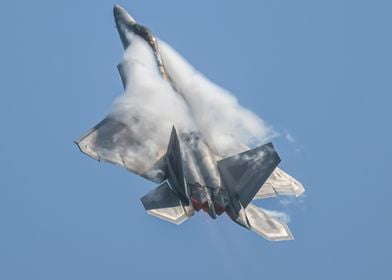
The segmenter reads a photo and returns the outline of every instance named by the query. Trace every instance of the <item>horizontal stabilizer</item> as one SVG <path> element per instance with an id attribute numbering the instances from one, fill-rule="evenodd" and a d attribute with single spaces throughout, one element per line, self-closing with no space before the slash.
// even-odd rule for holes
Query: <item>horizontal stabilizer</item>
<path id="1" fill-rule="evenodd" d="M 142 203 L 147 212 L 152 215 L 159 218 L 176 224 L 180 224 L 185 221 L 188 217 L 186 209 L 182 205 L 178 197 L 174 191 L 170 187 L 169 183 L 166 181 L 159 186 L 141 198 Z"/>
<path id="2" fill-rule="evenodd" d="M 286 173 L 282 170 L 277 167 L 256 195 L 254 199 L 261 199 L 278 195 L 290 195 L 299 196 L 305 192 L 305 190 L 302 184 Z"/>
<path id="3" fill-rule="evenodd" d="M 272 144 L 270 143 L 258 147 L 224 159 L 218 162 L 218 168 L 225 185 L 226 186 L 231 197 L 239 200 L 244 208 L 248 205 L 271 174 L 280 161 L 280 159 Z"/>
<path id="4" fill-rule="evenodd" d="M 287 225 L 281 222 L 277 219 L 270 216 L 263 211 L 259 208 L 252 204 L 249 204 L 245 209 L 246 216 L 251 230 L 271 241 L 293 240 L 293 237 Z"/>

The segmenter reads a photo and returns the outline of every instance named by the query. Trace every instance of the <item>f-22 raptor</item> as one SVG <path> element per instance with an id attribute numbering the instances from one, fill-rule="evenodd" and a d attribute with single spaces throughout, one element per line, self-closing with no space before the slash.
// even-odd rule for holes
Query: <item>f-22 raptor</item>
<path id="1" fill-rule="evenodd" d="M 127 153 L 127 149 L 137 149 L 144 140 L 136 137 L 136 131 L 132 131 L 133 127 L 109 116 L 75 141 L 82 152 L 99 161 L 105 161 L 119 165 L 160 185 L 141 198 L 141 202 L 149 214 L 173 223 L 179 224 L 191 217 L 197 211 L 203 210 L 214 220 L 220 215 L 225 213 L 236 223 L 259 234 L 269 240 L 285 240 L 294 239 L 287 225 L 251 203 L 252 200 L 281 195 L 291 195 L 298 196 L 304 192 L 303 186 L 297 181 L 277 167 L 280 159 L 273 145 L 269 143 L 250 149 L 243 145 L 242 151 L 236 154 L 222 157 L 206 140 L 197 128 L 193 131 L 179 131 L 173 126 L 167 147 L 160 152 L 153 155 L 148 154 L 150 165 L 146 165 L 143 159 L 133 158 Z M 161 54 L 159 41 L 148 28 L 136 22 L 122 7 L 115 5 L 114 10 L 115 23 L 123 46 L 126 51 L 136 37 L 143 40 L 153 52 L 157 69 L 162 79 L 166 80 L 177 93 L 181 95 L 181 91 Z M 124 70 L 124 65 L 120 64 L 118 68 L 124 87 L 126 86 L 129 73 Z M 182 95 L 186 102 L 190 102 L 186 97 Z"/>

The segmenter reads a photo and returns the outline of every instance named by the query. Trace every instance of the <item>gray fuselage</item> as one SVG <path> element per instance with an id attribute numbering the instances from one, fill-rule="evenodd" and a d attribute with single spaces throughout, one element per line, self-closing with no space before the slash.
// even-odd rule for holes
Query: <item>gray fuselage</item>
<path id="1" fill-rule="evenodd" d="M 187 195 L 196 211 L 201 209 L 205 211 L 213 218 L 223 213 L 229 202 L 228 195 L 222 185 L 221 178 L 219 173 L 214 155 L 209 147 L 199 133 L 195 132 L 189 133 L 180 133 L 179 137 L 180 139 L 185 180 L 187 185 L 188 193 Z"/>

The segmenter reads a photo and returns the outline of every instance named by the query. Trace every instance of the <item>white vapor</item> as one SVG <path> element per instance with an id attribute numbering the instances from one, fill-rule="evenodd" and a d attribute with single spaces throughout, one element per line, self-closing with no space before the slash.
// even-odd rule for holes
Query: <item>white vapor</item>
<path id="1" fill-rule="evenodd" d="M 259 144 L 266 141 L 272 134 L 272 129 L 266 126 L 263 120 L 250 111 L 241 106 L 236 99 L 231 93 L 211 82 L 195 69 L 171 47 L 160 40 L 160 48 L 165 65 L 176 85 L 187 101 L 196 123 L 209 144 L 220 154 L 225 155 L 237 153 L 241 145 Z"/>
<path id="2" fill-rule="evenodd" d="M 133 135 L 141 144 L 135 147 L 134 151 L 130 151 L 133 156 L 142 159 L 146 153 L 146 159 L 153 159 L 153 154 L 162 154 L 168 143 L 173 124 L 179 132 L 196 131 L 201 133 L 213 150 L 222 156 L 234 154 L 244 150 L 246 146 L 252 143 L 265 143 L 273 134 L 272 129 L 253 113 L 239 105 L 235 97 L 225 90 L 212 83 L 196 70 L 166 43 L 159 41 L 159 45 L 166 70 L 178 89 L 180 94 L 173 89 L 169 82 L 162 78 L 158 70 L 153 51 L 145 41 L 138 36 L 134 36 L 131 44 L 126 50 L 123 57 L 122 65 L 127 81 L 124 95 L 117 98 L 112 106 L 111 117 L 118 120 L 127 125 Z M 147 161 L 145 165 L 151 165 Z"/>
<path id="3" fill-rule="evenodd" d="M 286 223 L 290 223 L 291 219 L 289 215 L 287 213 L 279 211 L 272 210 L 268 210 L 263 208 L 261 208 L 265 213 L 272 217 L 277 219 L 282 222 L 288 224 Z"/>
<path id="4" fill-rule="evenodd" d="M 120 96 L 114 101 L 110 115 L 114 119 L 118 120 L 127 125 L 132 134 L 132 138 L 137 140 L 140 144 L 133 148 L 129 147 L 129 143 L 125 143 L 127 146 L 128 158 L 136 157 L 142 166 L 150 166 L 165 152 L 173 125 L 178 129 L 184 131 L 193 130 L 194 126 L 189 110 L 186 104 L 171 87 L 169 83 L 162 78 L 159 73 L 153 52 L 144 40 L 137 36 L 132 39 L 132 43 L 126 50 L 123 57 L 122 64 L 123 70 L 127 78 L 127 82 L 124 94 Z"/>
<path id="5" fill-rule="evenodd" d="M 290 143 L 294 143 L 295 141 L 294 137 L 292 136 L 288 130 L 285 130 L 285 136 L 286 140 L 290 142 Z"/>
<path id="6" fill-rule="evenodd" d="M 298 197 L 286 196 L 279 199 L 279 203 L 284 206 L 286 207 L 292 205 L 299 205 L 305 202 L 306 196 L 306 194 L 300 194 L 302 195 Z"/>

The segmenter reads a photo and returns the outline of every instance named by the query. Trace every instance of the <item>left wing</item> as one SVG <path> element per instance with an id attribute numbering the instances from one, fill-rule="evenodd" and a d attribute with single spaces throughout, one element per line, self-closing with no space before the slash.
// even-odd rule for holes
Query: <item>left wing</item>
<path id="1" fill-rule="evenodd" d="M 101 160 L 121 166 L 154 182 L 162 182 L 166 177 L 166 164 L 164 158 L 168 144 L 171 129 L 174 125 L 179 128 L 188 127 L 191 122 L 187 107 L 183 100 L 173 89 L 162 73 L 159 53 L 157 52 L 155 40 L 151 32 L 146 28 L 135 23 L 133 19 L 119 7 L 115 7 L 115 16 L 120 36 L 126 49 L 122 61 L 118 66 L 125 93 L 116 99 L 112 107 L 111 113 L 105 119 L 75 141 L 81 151 L 97 160 Z"/>
<path id="2" fill-rule="evenodd" d="M 152 150 L 146 145 L 144 140 L 134 136 L 139 134 L 133 132 L 128 126 L 112 117 L 106 117 L 105 119 L 75 141 L 81 151 L 86 154 L 99 161 L 101 160 L 121 166 L 135 173 L 155 182 L 162 182 L 166 177 L 166 167 L 163 158 L 166 151 L 163 147 Z"/>
<path id="3" fill-rule="evenodd" d="M 168 82 L 162 79 L 157 69 L 154 55 L 149 45 L 139 36 L 134 36 L 132 42 L 126 50 L 123 59 L 118 68 L 125 89 L 125 93 L 117 98 L 112 107 L 111 113 L 103 120 L 75 141 L 82 152 L 99 161 L 106 161 L 123 167 L 154 182 L 162 182 L 166 177 L 166 165 L 164 159 L 170 134 L 170 130 L 173 125 L 173 118 L 164 118 L 168 109 L 161 105 L 163 100 L 168 99 L 174 95 Z"/>

